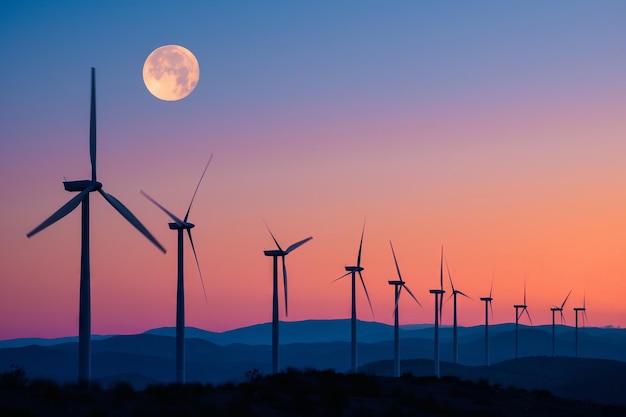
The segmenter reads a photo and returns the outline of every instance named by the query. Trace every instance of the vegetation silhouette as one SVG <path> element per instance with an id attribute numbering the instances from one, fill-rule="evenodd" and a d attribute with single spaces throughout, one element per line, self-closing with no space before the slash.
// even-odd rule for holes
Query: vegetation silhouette
<path id="1" fill-rule="evenodd" d="M 0 415 L 9 416 L 165 416 L 174 415 L 197 416 L 267 415 L 288 416 L 411 416 L 418 415 L 441 416 L 457 415 L 468 416 L 518 416 L 522 415 L 545 416 L 622 416 L 626 414 L 626 407 L 598 405 L 588 402 L 558 398 L 543 390 L 528 390 L 490 385 L 485 378 L 475 382 L 465 381 L 455 377 L 415 377 L 408 372 L 400 378 L 383 377 L 359 373 L 342 374 L 331 370 L 320 370 L 288 368 L 285 372 L 264 376 L 256 369 L 246 372 L 246 382 L 217 385 L 196 383 L 184 384 L 150 385 L 144 390 L 136 390 L 128 382 L 117 382 L 106 388 L 97 384 L 73 384 L 61 385 L 51 380 L 29 380 L 22 367 L 14 366 L 0 376 Z"/>

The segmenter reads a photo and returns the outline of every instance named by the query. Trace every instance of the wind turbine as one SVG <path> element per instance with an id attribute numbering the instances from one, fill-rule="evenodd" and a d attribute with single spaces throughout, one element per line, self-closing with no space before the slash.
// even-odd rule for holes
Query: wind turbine
<path id="1" fill-rule="evenodd" d="M 526 303 L 526 280 L 524 280 L 524 303 L 520 304 L 514 305 L 516 318 L 515 321 L 515 358 L 518 359 L 518 343 L 519 339 L 518 334 L 518 330 L 519 320 L 525 312 L 528 318 L 531 325 L 532 325 L 532 320 L 528 311 Z M 521 308 L 521 312 L 519 311 Z"/>
<path id="2" fill-rule="evenodd" d="M 90 251 L 89 204 L 89 194 L 96 191 L 127 220 L 164 253 L 166 252 L 164 248 L 132 213 L 117 199 L 103 191 L 101 183 L 97 181 L 96 170 L 96 119 L 95 84 L 95 68 L 91 68 L 91 99 L 90 122 L 90 155 L 92 176 L 90 180 L 64 181 L 64 189 L 69 192 L 78 192 L 78 194 L 70 200 L 41 224 L 27 234 L 29 238 L 66 216 L 81 204 L 81 256 L 79 310 L 79 372 L 78 377 L 79 383 L 89 383 L 91 375 L 91 355 L 90 351 L 91 329 L 90 280 Z"/>
<path id="3" fill-rule="evenodd" d="M 440 267 L 440 289 L 431 289 L 430 293 L 435 295 L 435 301 L 434 305 L 435 309 L 434 314 L 434 367 L 435 376 L 439 379 L 440 375 L 439 343 L 439 321 L 441 317 L 443 304 L 443 295 L 445 292 L 443 288 L 443 244 L 441 248 Z"/>
<path id="4" fill-rule="evenodd" d="M 459 363 L 458 362 L 458 338 L 457 315 L 457 293 L 467 298 L 471 299 L 472 298 L 459 290 L 455 289 L 451 276 L 446 257 L 446 266 L 449 278 L 452 291 L 450 297 L 453 297 L 453 359 L 455 364 Z"/>
<path id="5" fill-rule="evenodd" d="M 570 290 L 560 307 L 554 306 L 550 309 L 552 312 L 552 355 L 554 358 L 555 354 L 555 312 L 558 311 L 560 312 L 561 322 L 562 324 L 565 320 L 563 313 L 563 309 L 571 293 L 571 290 Z"/>
<path id="6" fill-rule="evenodd" d="M 488 318 L 489 316 L 488 311 L 489 313 L 489 307 L 491 307 L 492 318 L 493 316 L 492 298 L 493 282 L 493 278 L 492 280 L 491 287 L 489 297 L 481 297 L 480 300 L 485 302 L 485 362 L 486 366 L 489 366 L 489 343 L 488 334 L 489 322 Z"/>
<path id="7" fill-rule="evenodd" d="M 287 271 L 285 263 L 285 256 L 300 246 L 312 239 L 311 236 L 295 243 L 283 250 L 274 236 L 270 229 L 266 224 L 268 230 L 277 247 L 275 250 L 264 250 L 264 255 L 273 257 L 273 299 L 272 322 L 272 369 L 273 373 L 278 373 L 279 367 L 279 322 L 278 299 L 278 256 L 282 261 L 285 306 L 285 313 L 288 317 L 287 281 Z"/>
<path id="8" fill-rule="evenodd" d="M 192 237 L 191 230 L 195 225 L 187 221 L 189 216 L 190 210 L 201 182 L 212 159 L 213 154 L 206 165 L 192 197 L 187 211 L 183 220 L 180 219 L 143 191 L 140 192 L 143 195 L 168 215 L 174 221 L 168 224 L 170 229 L 178 231 L 178 264 L 177 287 L 176 320 L 176 377 L 178 383 L 185 383 L 185 317 L 184 294 L 184 266 L 183 248 L 184 232 L 186 229 L 192 249 L 194 255 L 203 289 L 205 300 L 207 303 L 206 293 L 198 259 Z"/>
<path id="9" fill-rule="evenodd" d="M 373 316 L 374 314 L 370 298 L 367 291 L 362 274 L 361 273 L 364 269 L 361 265 L 362 246 L 364 234 L 365 224 L 363 228 L 357 258 L 357 262 L 356 266 L 345 266 L 346 273 L 333 281 L 334 282 L 339 280 L 351 274 L 352 282 L 352 288 L 351 295 L 352 293 L 351 318 L 351 360 L 352 372 L 356 373 L 358 369 L 357 360 L 357 331 L 356 327 L 357 323 L 356 304 L 356 274 L 358 273 Z"/>
<path id="10" fill-rule="evenodd" d="M 578 313 L 582 311 L 582 315 L 583 327 L 585 324 L 585 320 L 587 320 L 586 309 L 586 296 L 584 293 L 583 302 L 583 307 L 574 307 L 575 315 L 575 354 L 577 358 L 579 355 L 579 341 L 578 332 L 579 326 Z"/>
<path id="11" fill-rule="evenodd" d="M 418 304 L 421 308 L 421 304 L 408 287 L 402 278 L 393 246 L 391 240 L 390 242 L 391 248 L 399 280 L 391 280 L 387 282 L 391 285 L 394 285 L 394 300 L 395 304 L 394 313 L 394 375 L 399 378 L 400 374 L 399 345 L 399 312 L 398 305 L 401 292 L 404 287 L 409 294 Z"/>

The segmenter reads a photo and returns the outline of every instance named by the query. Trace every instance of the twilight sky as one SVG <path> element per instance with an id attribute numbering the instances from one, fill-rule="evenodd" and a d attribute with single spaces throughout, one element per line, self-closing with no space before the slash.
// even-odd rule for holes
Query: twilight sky
<path id="1" fill-rule="evenodd" d="M 443 243 L 456 286 L 475 299 L 460 301 L 461 325 L 483 324 L 484 306 L 477 298 L 487 295 L 494 276 L 494 321 L 514 322 L 513 304 L 522 303 L 524 275 L 527 280 L 529 310 L 536 325 L 551 322 L 550 309 L 573 290 L 565 312 L 569 325 L 585 291 L 591 326 L 626 326 L 626 58 L 626 1 L 330 1 L 298 2 L 288 1 L 86 2 L 6 1 L 0 3 L 0 306 L 0 339 L 77 335 L 80 244 L 80 209 L 28 240 L 28 233 L 73 196 L 63 190 L 62 180 L 87 179 L 90 174 L 88 146 L 90 66 L 96 67 L 98 132 L 98 177 L 106 190 L 127 205 L 169 251 L 164 256 L 97 194 L 91 197 L 92 333 L 97 334 L 134 333 L 175 323 L 176 233 L 167 228 L 168 218 L 139 193 L 143 189 L 182 218 L 207 159 L 215 155 L 189 216 L 209 298 L 206 304 L 188 243 L 186 249 L 186 325 L 219 331 L 271 320 L 271 260 L 261 253 L 274 245 L 262 222 L 265 218 L 284 247 L 311 234 L 315 238 L 288 256 L 290 320 L 350 317 L 350 280 L 329 283 L 356 260 L 362 223 L 367 216 L 362 262 L 377 321 L 392 323 L 393 289 L 386 281 L 396 277 L 388 240 L 393 240 L 403 276 L 425 308 L 404 297 L 400 304 L 401 323 L 431 323 L 434 302 L 427 289 L 438 287 L 440 247 Z M 164 44 L 179 44 L 193 51 L 200 63 L 200 81 L 192 94 L 179 102 L 159 101 L 146 90 L 142 80 L 143 62 L 153 49 Z M 361 288 L 357 294 L 359 319 L 373 320 Z M 444 308 L 444 324 L 450 324 L 452 304 Z"/>

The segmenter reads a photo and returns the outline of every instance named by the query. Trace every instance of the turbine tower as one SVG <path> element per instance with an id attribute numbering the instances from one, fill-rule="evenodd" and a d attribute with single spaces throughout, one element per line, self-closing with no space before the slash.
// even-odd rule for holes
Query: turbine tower
<path id="1" fill-rule="evenodd" d="M 555 353 L 555 339 L 556 341 L 555 334 L 555 312 L 558 311 L 560 312 L 561 320 L 561 325 L 565 320 L 563 313 L 563 309 L 571 293 L 571 290 L 570 290 L 560 307 L 554 306 L 550 309 L 552 312 L 552 357 L 556 356 Z"/>
<path id="2" fill-rule="evenodd" d="M 481 297 L 480 300 L 485 302 L 485 365 L 489 367 L 489 340 L 488 336 L 489 322 L 488 318 L 489 316 L 489 308 L 491 308 L 492 317 L 493 319 L 493 311 L 492 302 L 493 278 L 492 280 L 491 287 L 489 297 Z"/>
<path id="3" fill-rule="evenodd" d="M 458 362 L 458 337 L 457 314 L 457 293 L 467 298 L 471 299 L 472 298 L 459 290 L 455 289 L 451 276 L 447 261 L 447 258 L 445 258 L 446 266 L 449 278 L 452 291 L 450 297 L 453 297 L 453 360 L 456 365 Z"/>
<path id="4" fill-rule="evenodd" d="M 264 255 L 273 257 L 273 298 L 272 321 L 272 370 L 274 374 L 279 372 L 279 322 L 278 299 L 278 256 L 282 261 L 285 308 L 285 315 L 288 316 L 287 281 L 287 271 L 285 263 L 285 257 L 291 252 L 313 238 L 310 236 L 295 243 L 283 250 L 274 236 L 270 229 L 266 224 L 268 230 L 277 247 L 275 250 L 264 250 Z"/>
<path id="5" fill-rule="evenodd" d="M 69 192 L 78 192 L 78 194 L 70 200 L 41 224 L 27 234 L 29 238 L 66 216 L 81 204 L 81 256 L 80 279 L 79 312 L 79 348 L 78 379 L 79 383 L 89 383 L 91 378 L 91 354 L 90 350 L 91 332 L 90 276 L 90 259 L 89 194 L 96 191 L 141 233 L 164 253 L 166 252 L 164 248 L 132 213 L 117 199 L 103 191 L 101 183 L 97 181 L 96 170 L 96 114 L 95 81 L 95 68 L 91 68 L 91 99 L 89 144 L 92 176 L 90 180 L 64 181 L 64 189 Z"/>
<path id="6" fill-rule="evenodd" d="M 391 248 L 399 280 L 392 280 L 388 281 L 389 285 L 394 285 L 394 301 L 395 305 L 394 312 L 394 375 L 398 378 L 400 375 L 399 345 L 399 310 L 398 305 L 401 292 L 403 287 L 421 308 L 421 304 L 408 287 L 402 278 L 393 246 L 390 240 Z"/>
<path id="7" fill-rule="evenodd" d="M 585 320 L 587 320 L 586 309 L 586 295 L 584 295 L 583 302 L 583 307 L 574 307 L 575 315 L 575 355 L 578 359 L 579 353 L 579 339 L 578 332 L 579 326 L 578 313 L 582 311 L 582 317 L 583 327 L 585 324 Z"/>
<path id="8" fill-rule="evenodd" d="M 436 377 L 440 378 L 440 369 L 439 346 L 439 323 L 442 314 L 443 300 L 443 295 L 445 292 L 443 288 L 443 244 L 441 248 L 440 267 L 440 289 L 431 289 L 430 293 L 435 295 L 435 301 L 434 305 L 435 309 L 434 314 L 434 372 Z"/>
<path id="9" fill-rule="evenodd" d="M 528 311 L 526 303 L 526 280 L 524 280 L 524 300 L 523 304 L 514 305 L 516 318 L 515 319 L 515 358 L 518 359 L 519 349 L 519 332 L 518 334 L 519 320 L 525 312 L 532 326 L 532 320 Z"/>
<path id="10" fill-rule="evenodd" d="M 176 216 L 143 191 L 140 192 L 143 195 L 168 215 L 174 221 L 168 224 L 170 229 L 178 232 L 177 296 L 176 311 L 176 381 L 179 383 L 185 383 L 185 317 L 184 294 L 184 263 L 183 250 L 184 232 L 186 229 L 197 266 L 205 298 L 205 302 L 208 302 L 198 259 L 192 237 L 191 230 L 195 225 L 187 221 L 189 216 L 190 210 L 201 182 L 212 159 L 212 154 L 206 165 L 199 181 L 193 195 L 184 219 L 182 220 Z"/>
<path id="11" fill-rule="evenodd" d="M 357 355 L 357 327 L 356 298 L 356 274 L 358 273 L 373 316 L 374 314 L 370 298 L 367 291 L 361 271 L 365 270 L 361 265 L 362 246 L 364 234 L 365 224 L 363 228 L 357 258 L 357 262 L 356 266 L 345 266 L 346 273 L 333 281 L 334 282 L 339 280 L 351 274 L 352 282 L 352 289 L 351 294 L 352 294 L 351 317 L 351 368 L 353 373 L 358 372 Z"/>

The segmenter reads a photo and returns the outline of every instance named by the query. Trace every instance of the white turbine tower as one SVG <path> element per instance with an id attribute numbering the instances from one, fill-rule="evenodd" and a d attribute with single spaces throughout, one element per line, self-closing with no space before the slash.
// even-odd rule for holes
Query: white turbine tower
<path id="1" fill-rule="evenodd" d="M 532 325 L 532 320 L 528 311 L 526 303 L 526 280 L 524 280 L 524 300 L 523 304 L 514 305 L 516 318 L 515 319 L 515 358 L 518 359 L 519 349 L 519 334 L 518 330 L 519 324 L 519 320 L 525 312 L 528 318 L 531 325 Z"/>
<path id="2" fill-rule="evenodd" d="M 192 237 L 191 230 L 195 225 L 187 221 L 189 216 L 190 210 L 201 182 L 212 159 L 213 155 L 211 155 L 194 192 L 184 219 L 182 220 L 176 216 L 143 191 L 140 192 L 143 195 L 168 215 L 173 221 L 173 223 L 168 223 L 170 229 L 178 231 L 178 253 L 177 276 L 177 292 L 176 315 L 176 379 L 178 383 L 185 383 L 185 316 L 184 293 L 184 261 L 183 250 L 184 232 L 186 229 L 197 266 L 206 302 L 208 302 L 206 296 L 203 280 L 197 255 Z"/>
<path id="3" fill-rule="evenodd" d="M 445 292 L 443 288 L 443 244 L 441 248 L 440 267 L 440 289 L 431 289 L 430 293 L 435 295 L 434 312 L 434 372 L 436 377 L 440 378 L 440 369 L 439 346 L 439 322 L 442 316 L 443 300 L 443 296 Z"/>
<path id="4" fill-rule="evenodd" d="M 358 273 L 373 316 L 374 313 L 369 295 L 361 272 L 365 269 L 361 265 L 362 245 L 363 241 L 365 225 L 363 227 L 357 258 L 357 262 L 356 266 L 345 266 L 346 273 L 333 281 L 334 282 L 343 278 L 351 274 L 352 287 L 351 290 L 352 297 L 351 312 L 351 368 L 353 373 L 358 372 L 357 353 L 357 330 L 356 328 L 357 324 L 356 301 L 356 274 Z"/>
<path id="5" fill-rule="evenodd" d="M 394 285 L 394 301 L 395 305 L 394 312 L 394 375 L 399 378 L 400 374 L 399 345 L 399 310 L 398 305 L 401 292 L 404 287 L 409 294 L 418 304 L 421 308 L 421 304 L 408 287 L 402 278 L 395 253 L 392 243 L 390 242 L 391 248 L 399 280 L 392 280 L 388 281 L 389 285 Z"/>
<path id="6" fill-rule="evenodd" d="M 278 373 L 279 367 L 279 322 L 278 299 L 278 257 L 282 259 L 283 278 L 285 307 L 285 315 L 288 316 L 287 281 L 287 270 L 285 264 L 285 256 L 300 246 L 312 239 L 311 236 L 304 239 L 293 244 L 284 251 L 281 247 L 268 226 L 266 226 L 277 247 L 275 250 L 264 250 L 264 255 L 273 257 L 273 298 L 272 321 L 272 369 L 273 373 Z"/>
<path id="7" fill-rule="evenodd" d="M 570 290 L 560 307 L 554 306 L 550 309 L 552 312 L 552 357 L 556 356 L 555 345 L 556 338 L 555 337 L 555 312 L 558 311 L 560 312 L 561 320 L 561 325 L 565 320 L 563 313 L 563 310 L 566 303 L 571 293 L 571 290 Z"/>
<path id="8" fill-rule="evenodd" d="M 91 332 L 90 276 L 90 259 L 89 194 L 96 191 L 127 220 L 164 253 L 165 249 L 142 224 L 119 200 L 103 191 L 101 183 L 97 181 L 96 170 L 96 114 L 95 81 L 95 68 L 91 68 L 91 75 L 90 146 L 90 155 L 92 176 L 90 180 L 64 181 L 64 187 L 66 191 L 79 193 L 42 223 L 27 234 L 29 238 L 66 216 L 81 204 L 82 208 L 81 233 L 81 256 L 79 310 L 79 362 L 78 366 L 79 372 L 78 379 L 80 383 L 89 383 L 91 376 L 91 354 L 90 350 Z"/>
<path id="9" fill-rule="evenodd" d="M 458 336 L 457 313 L 457 295 L 461 295 L 467 298 L 472 299 L 467 295 L 459 290 L 455 289 L 451 276 L 447 261 L 447 258 L 445 258 L 446 266 L 449 278 L 452 291 L 450 297 L 453 297 L 453 360 L 456 365 L 458 362 Z"/>
<path id="10" fill-rule="evenodd" d="M 489 367 L 489 336 L 488 332 L 489 328 L 489 319 L 488 321 L 489 313 L 489 308 L 491 308 L 492 316 L 493 317 L 492 297 L 493 283 L 493 278 L 492 280 L 489 297 L 481 297 L 480 300 L 485 302 L 485 365 Z"/>

